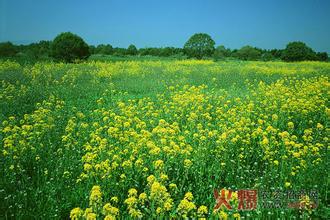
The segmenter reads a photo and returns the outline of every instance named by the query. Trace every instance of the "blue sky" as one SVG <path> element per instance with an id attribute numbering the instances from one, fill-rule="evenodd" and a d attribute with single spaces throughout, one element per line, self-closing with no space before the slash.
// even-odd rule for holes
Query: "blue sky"
<path id="1" fill-rule="evenodd" d="M 139 47 L 148 47 L 171 46 L 182 47 L 186 40 L 194 33 L 203 32 L 210 34 L 215 41 L 217 45 L 223 45 L 233 49 L 248 45 L 269 49 L 274 48 L 284 48 L 289 41 L 303 41 L 317 51 L 326 51 L 330 54 L 330 0 L 183 0 L 78 0 L 0 0 L 0 41 L 11 41 L 15 43 L 28 43 L 43 40 L 52 40 L 59 32 L 71 31 L 83 37 L 87 43 L 92 44 L 108 43 L 118 47 L 126 47 L 131 43 Z"/>

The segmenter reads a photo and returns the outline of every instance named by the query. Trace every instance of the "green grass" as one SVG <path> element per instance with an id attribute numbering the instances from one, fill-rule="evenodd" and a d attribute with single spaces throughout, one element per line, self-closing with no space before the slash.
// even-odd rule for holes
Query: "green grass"
<path id="1" fill-rule="evenodd" d="M 119 62 L 102 62 L 99 66 L 94 63 L 66 64 L 43 63 L 19 65 L 0 63 L 0 91 L 1 151 L 9 151 L 9 156 L 0 155 L 0 198 L 0 218 L 9 219 L 67 219 L 72 209 L 76 207 L 87 208 L 89 194 L 93 185 L 101 185 L 106 202 L 115 195 L 120 198 L 119 208 L 123 218 L 128 218 L 127 207 L 124 203 L 128 189 L 135 187 L 140 192 L 148 190 L 146 186 L 146 177 L 154 172 L 152 166 L 154 160 L 160 159 L 140 151 L 138 155 L 145 160 L 150 171 L 148 175 L 134 170 L 127 174 L 129 180 L 118 185 L 115 178 L 104 181 L 97 177 L 87 178 L 84 183 L 76 184 L 83 170 L 82 158 L 86 153 L 83 147 L 87 142 L 91 142 L 91 134 L 98 130 L 90 127 L 85 130 L 77 126 L 83 123 L 98 123 L 106 127 L 102 113 L 108 111 L 113 112 L 127 120 L 132 117 L 117 106 L 119 102 L 125 102 L 127 112 L 130 106 L 138 106 L 137 102 L 142 99 L 144 104 L 131 111 L 134 116 L 145 122 L 149 131 L 156 127 L 162 118 L 171 123 L 178 122 L 186 141 L 194 148 L 190 156 L 178 154 L 176 159 L 165 154 L 159 157 L 165 161 L 166 175 L 179 186 L 179 193 L 173 196 L 176 207 L 186 191 L 190 191 L 194 194 L 196 205 L 204 204 L 211 210 L 214 202 L 211 185 L 237 189 L 247 187 L 253 188 L 256 183 L 264 183 L 260 188 L 267 189 L 274 187 L 283 188 L 283 181 L 289 178 L 290 170 L 283 167 L 278 171 L 262 159 L 263 152 L 259 146 L 261 135 L 250 144 L 225 142 L 217 143 L 211 138 L 205 142 L 194 139 L 193 134 L 197 133 L 201 136 L 207 131 L 217 130 L 221 133 L 236 126 L 242 116 L 256 122 L 262 113 L 270 118 L 275 112 L 280 118 L 279 122 L 274 124 L 269 118 L 264 120 L 281 131 L 286 130 L 288 121 L 293 121 L 297 128 L 292 132 L 302 141 L 304 130 L 319 123 L 327 127 L 327 118 L 324 108 L 328 108 L 326 89 L 317 87 L 330 73 L 329 65 L 318 63 L 301 63 L 287 64 L 283 63 L 241 62 L 236 61 L 207 63 L 187 63 L 177 64 L 171 59 L 160 60 L 140 58 L 122 61 L 116 58 L 92 57 L 91 60 L 114 61 Z M 291 180 L 300 188 L 315 188 L 319 190 L 321 199 L 320 207 L 310 215 L 305 214 L 314 218 L 326 218 L 327 189 L 326 168 L 329 164 L 325 160 L 319 165 L 303 171 L 299 178 Z M 313 104 L 317 97 L 325 101 L 326 105 L 306 115 L 302 114 L 298 108 L 291 111 L 278 107 L 266 107 L 279 103 L 287 103 L 288 99 L 279 99 L 281 92 L 276 97 L 270 96 L 265 98 L 267 90 L 260 87 L 260 81 L 273 90 L 286 88 L 299 93 L 299 89 L 305 89 L 315 100 L 306 96 L 301 97 L 292 92 L 292 100 L 302 100 Z M 8 123 L 13 126 L 31 125 L 35 128 L 25 136 L 19 131 L 12 138 L 16 140 L 26 140 L 27 145 L 17 142 L 12 150 L 8 150 L 4 143 L 11 133 L 3 132 Z M 295 210 L 284 210 L 285 215 L 281 215 L 281 210 L 271 210 L 272 215 L 268 215 L 268 210 L 261 210 L 259 214 L 254 211 L 250 213 L 253 218 L 289 218 L 291 214 L 299 218 L 299 212 Z M 218 114 L 220 118 L 215 121 L 202 118 L 195 123 L 189 122 L 189 114 L 196 111 L 200 105 L 200 114 L 210 113 L 215 118 Z M 191 97 L 202 95 L 205 101 L 191 103 L 186 107 L 172 103 L 176 93 L 185 104 Z M 118 151 L 123 152 L 128 146 L 107 135 L 105 131 L 98 134 L 107 139 L 110 145 L 119 147 Z M 313 136 L 314 140 L 325 145 L 321 152 L 321 158 L 327 159 L 326 150 L 325 131 Z M 181 164 L 186 157 L 193 160 L 193 169 L 186 171 Z M 244 145 L 248 159 L 242 162 L 235 161 Z M 150 102 L 158 116 L 148 116 L 144 107 Z M 185 85 L 197 87 L 203 85 L 208 87 L 190 92 L 183 89 Z M 246 111 L 250 99 L 257 105 L 254 111 Z M 99 153 L 100 160 L 110 157 L 105 150 Z M 252 130 L 237 133 L 240 135 L 251 134 L 255 126 L 247 124 Z M 224 170 L 219 164 L 224 161 L 230 165 Z M 107 75 L 98 75 L 102 68 L 106 69 Z M 71 139 L 67 142 L 63 141 L 63 137 L 70 134 Z M 282 80 L 286 82 L 279 88 L 276 83 Z M 229 118 L 231 112 L 237 112 L 235 117 Z M 70 128 L 70 119 L 77 124 Z M 80 112 L 84 114 L 83 119 L 76 116 Z M 119 134 L 123 134 L 127 131 L 123 127 Z M 216 113 L 217 108 L 221 108 L 223 113 Z M 199 129 L 197 124 L 202 124 L 204 129 Z M 295 164 L 293 158 L 287 165 Z M 290 74 L 285 73 L 288 69 L 294 71 Z M 253 167 L 255 162 L 261 163 L 257 167 Z M 159 100 L 159 94 L 163 94 L 163 99 Z M 139 67 L 138 74 L 132 74 Z M 174 86 L 174 93 L 168 88 Z M 69 172 L 69 176 L 63 175 L 65 171 Z M 262 73 L 270 69 L 272 73 Z M 232 102 L 227 106 L 226 99 Z M 115 123 L 111 117 L 109 123 Z M 219 150 L 223 145 L 226 150 Z M 242 103 L 236 99 L 241 97 Z M 190 131 L 186 135 L 184 129 Z M 244 182 L 236 178 L 244 178 Z M 251 152 L 250 146 L 256 151 Z M 213 106 L 208 111 L 208 105 Z M 53 127 L 46 126 L 53 123 Z M 132 143 L 139 144 L 132 139 Z M 266 169 L 270 173 L 263 173 Z M 261 179 L 256 180 L 253 175 Z"/>

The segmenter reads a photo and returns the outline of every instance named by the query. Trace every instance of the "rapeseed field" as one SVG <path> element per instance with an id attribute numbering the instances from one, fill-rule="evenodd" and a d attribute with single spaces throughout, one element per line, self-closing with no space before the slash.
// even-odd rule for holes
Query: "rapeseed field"
<path id="1" fill-rule="evenodd" d="M 329 109 L 329 85 L 330 64 L 318 62 L 285 63 L 281 62 L 245 62 L 233 61 L 221 62 L 190 60 L 176 61 L 123 61 L 110 63 L 92 62 L 69 64 L 43 62 L 25 65 L 10 61 L 0 61 L 0 137 L 0 210 L 5 219 L 131 219 L 253 219 L 326 218 L 329 211 L 328 189 Z M 292 200 L 278 196 L 295 194 Z"/>

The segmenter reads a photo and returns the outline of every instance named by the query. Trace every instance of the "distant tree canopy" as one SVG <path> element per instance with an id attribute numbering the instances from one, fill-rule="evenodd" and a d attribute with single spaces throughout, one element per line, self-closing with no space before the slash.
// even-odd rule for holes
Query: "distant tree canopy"
<path id="1" fill-rule="evenodd" d="M 125 48 L 124 48 L 117 47 L 113 48 L 113 55 L 118 56 L 123 56 L 127 55 L 127 49 Z"/>
<path id="2" fill-rule="evenodd" d="M 274 60 L 276 59 L 274 55 L 269 51 L 263 51 L 261 55 L 261 60 L 265 61 L 269 61 Z"/>
<path id="3" fill-rule="evenodd" d="M 50 54 L 51 45 L 51 41 L 41 41 L 37 43 L 32 43 L 28 45 L 24 46 L 21 47 L 21 51 L 23 54 L 31 59 L 31 58 L 36 60 L 39 59 L 48 58 L 48 57 Z"/>
<path id="4" fill-rule="evenodd" d="M 72 62 L 76 60 L 89 58 L 88 57 L 90 56 L 89 46 L 85 43 L 83 39 L 77 35 L 73 34 L 69 32 L 66 32 L 59 34 L 54 40 L 51 45 L 51 56 L 57 60 L 68 62 Z"/>
<path id="5" fill-rule="evenodd" d="M 137 55 L 138 53 L 138 51 L 135 45 L 132 44 L 128 46 L 130 47 L 127 48 L 127 54 L 130 55 Z"/>
<path id="6" fill-rule="evenodd" d="M 260 59 L 262 54 L 261 50 L 250 46 L 245 46 L 240 49 L 235 52 L 237 53 L 234 53 L 234 56 L 242 60 L 258 60 Z"/>
<path id="7" fill-rule="evenodd" d="M 139 55 L 146 56 L 159 56 L 163 57 L 176 56 L 183 56 L 183 49 L 181 48 L 170 47 L 158 48 L 149 47 L 147 48 L 142 48 L 138 50 Z"/>
<path id="8" fill-rule="evenodd" d="M 317 60 L 322 61 L 327 61 L 328 59 L 328 54 L 325 52 L 319 52 L 316 54 Z"/>
<path id="9" fill-rule="evenodd" d="M 188 41 L 185 43 L 184 48 L 184 52 L 190 57 L 194 57 L 199 59 L 213 55 L 215 43 L 213 39 L 207 34 L 203 33 L 197 33 L 190 37 Z"/>
<path id="10" fill-rule="evenodd" d="M 216 60 L 220 59 L 224 59 L 224 58 L 232 56 L 231 55 L 231 51 L 230 49 L 226 49 L 225 46 L 221 45 L 217 47 L 216 48 L 213 55 Z"/>
<path id="11" fill-rule="evenodd" d="M 112 46 L 113 45 L 108 44 L 104 45 L 106 44 L 101 44 L 97 46 L 94 51 L 95 54 L 100 54 L 109 55 L 113 54 L 114 50 Z"/>
<path id="12" fill-rule="evenodd" d="M 281 59 L 283 50 L 277 49 L 273 49 L 269 51 L 274 58 L 277 59 Z"/>
<path id="13" fill-rule="evenodd" d="M 176 59 L 196 58 L 200 59 L 204 58 L 218 60 L 230 59 L 249 60 L 259 60 L 264 61 L 281 60 L 289 62 L 309 60 L 322 61 L 329 61 L 328 52 L 315 52 L 303 42 L 291 42 L 287 44 L 285 49 L 275 49 L 267 50 L 249 46 L 245 46 L 239 49 L 229 49 L 222 45 L 215 47 L 215 42 L 208 34 L 202 33 L 196 33 L 188 39 L 183 48 L 171 47 L 155 47 L 137 48 L 132 44 L 126 48 L 114 47 L 109 44 L 102 44 L 95 46 L 86 44 L 82 38 L 69 32 L 59 34 L 53 41 L 42 41 L 25 45 L 15 45 L 10 42 L 0 42 L 0 58 L 10 59 L 12 58 L 28 62 L 35 62 L 41 60 L 50 60 L 50 59 L 68 62 L 72 62 L 79 59 L 86 59 L 92 54 L 98 54 L 124 57 L 128 55 L 131 56 L 146 56 L 169 57 Z"/>
<path id="14" fill-rule="evenodd" d="M 14 45 L 10 42 L 2 42 L 4 43 L 0 43 L 0 57 L 11 57 L 13 56 L 18 52 L 16 46 Z"/>
<path id="15" fill-rule="evenodd" d="M 317 56 L 315 52 L 303 42 L 291 42 L 289 43 L 288 43 L 282 54 L 282 59 L 285 61 L 290 61 L 288 62 L 296 61 L 313 60 L 317 60 Z"/>

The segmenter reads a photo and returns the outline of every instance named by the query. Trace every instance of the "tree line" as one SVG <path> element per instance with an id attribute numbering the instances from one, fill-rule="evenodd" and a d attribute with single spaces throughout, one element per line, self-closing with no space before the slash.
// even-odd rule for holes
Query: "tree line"
<path id="1" fill-rule="evenodd" d="M 82 38 L 75 34 L 68 32 L 64 32 L 55 37 L 54 41 L 41 41 L 37 43 L 32 43 L 28 45 L 15 45 L 10 42 L 6 42 L 0 43 L 0 58 L 22 57 L 27 59 L 38 60 L 51 59 L 66 62 L 73 62 L 77 60 L 87 59 L 91 54 L 97 54 L 119 56 L 151 56 L 181 58 L 212 59 L 217 60 L 229 59 L 250 60 L 260 60 L 264 61 L 281 60 L 289 62 L 310 60 L 313 61 L 328 61 L 328 54 L 325 52 L 316 52 L 311 48 L 302 42 L 291 42 L 287 44 L 285 49 L 275 49 L 267 50 L 247 45 L 239 49 L 233 49 L 227 48 L 223 45 L 215 46 L 215 42 L 208 34 L 202 33 L 195 34 L 189 38 L 182 48 L 172 47 L 163 47 L 159 48 L 155 47 L 143 48 L 138 49 L 133 43 L 126 48 L 113 47 L 111 44 L 101 44 L 96 46 L 87 44 Z"/>

